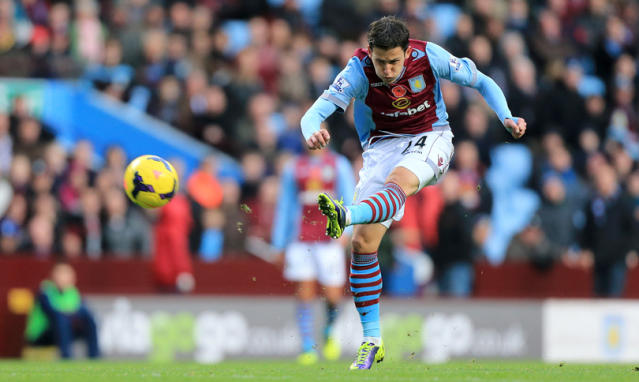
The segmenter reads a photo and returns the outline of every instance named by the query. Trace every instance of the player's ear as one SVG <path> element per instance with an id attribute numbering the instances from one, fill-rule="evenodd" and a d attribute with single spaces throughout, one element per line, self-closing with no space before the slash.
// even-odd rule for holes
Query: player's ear
<path id="1" fill-rule="evenodd" d="M 409 46 L 405 51 L 405 59 L 406 61 L 409 57 L 412 50 L 411 46 L 410 48 Z"/>

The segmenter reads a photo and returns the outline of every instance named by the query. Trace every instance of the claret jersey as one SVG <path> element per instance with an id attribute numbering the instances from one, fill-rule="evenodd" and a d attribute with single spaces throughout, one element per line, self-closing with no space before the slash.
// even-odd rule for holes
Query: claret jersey
<path id="1" fill-rule="evenodd" d="M 418 134 L 448 125 L 446 108 L 441 93 L 439 79 L 444 78 L 465 86 L 473 86 L 477 80 L 477 70 L 473 62 L 467 58 L 457 58 L 438 45 L 430 42 L 410 39 L 409 44 L 409 56 L 399 77 L 392 84 L 385 84 L 376 74 L 367 49 L 358 49 L 342 71 L 322 96 L 344 110 L 353 98 L 355 124 L 363 148 L 377 138 L 388 136 L 401 136 Z"/>

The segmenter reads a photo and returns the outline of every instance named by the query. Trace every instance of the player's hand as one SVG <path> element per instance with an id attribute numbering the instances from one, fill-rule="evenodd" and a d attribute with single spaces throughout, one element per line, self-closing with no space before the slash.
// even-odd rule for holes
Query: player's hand
<path id="1" fill-rule="evenodd" d="M 321 129 L 320 130 L 312 134 L 310 138 L 306 142 L 309 149 L 314 150 L 321 149 L 325 147 L 329 143 L 330 139 L 330 135 L 327 129 Z"/>
<path id="2" fill-rule="evenodd" d="M 505 127 L 511 134 L 515 139 L 519 139 L 525 134 L 527 125 L 525 120 L 519 116 L 516 123 L 514 120 L 509 118 L 505 119 Z"/>

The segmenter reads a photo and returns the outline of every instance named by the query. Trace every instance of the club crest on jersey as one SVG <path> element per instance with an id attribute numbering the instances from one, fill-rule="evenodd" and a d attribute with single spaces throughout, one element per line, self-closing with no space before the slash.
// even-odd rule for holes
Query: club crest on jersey
<path id="1" fill-rule="evenodd" d="M 405 97 L 401 97 L 393 101 L 392 104 L 395 108 L 400 109 L 404 109 L 408 107 L 411 103 L 409 99 Z"/>
<path id="2" fill-rule="evenodd" d="M 423 75 L 418 75 L 418 76 L 410 78 L 408 81 L 412 92 L 414 93 L 418 93 L 425 89 L 426 86 L 425 81 Z"/>
<path id="3" fill-rule="evenodd" d="M 394 97 L 402 97 L 406 95 L 407 91 L 407 89 L 402 85 L 397 85 L 391 89 L 391 93 L 392 93 Z"/>
<path id="4" fill-rule="evenodd" d="M 344 92 L 344 89 L 350 86 L 350 84 L 345 78 L 340 76 L 334 81 L 333 85 L 332 85 L 337 92 L 342 93 Z"/>
<path id="5" fill-rule="evenodd" d="M 417 49 L 416 48 L 412 48 L 411 55 L 414 60 L 417 60 L 425 56 L 425 52 Z"/>

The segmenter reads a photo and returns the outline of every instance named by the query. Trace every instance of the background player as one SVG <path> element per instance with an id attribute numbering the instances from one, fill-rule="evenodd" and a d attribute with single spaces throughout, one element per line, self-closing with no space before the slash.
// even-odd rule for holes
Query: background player
<path id="1" fill-rule="evenodd" d="M 302 352 L 297 360 L 303 364 L 311 364 L 317 362 L 318 358 L 314 336 L 312 303 L 316 296 L 316 280 L 322 285 L 326 299 L 326 324 L 324 330 L 324 341 L 323 354 L 326 359 L 335 360 L 341 355 L 339 345 L 333 336 L 333 325 L 338 314 L 337 309 L 343 294 L 346 267 L 344 249 L 345 240 L 338 242 L 331 241 L 325 234 L 325 219 L 315 205 L 320 192 L 332 192 L 347 200 L 352 200 L 355 182 L 351 165 L 346 158 L 326 149 L 311 152 L 296 157 L 287 164 L 281 177 L 280 194 L 276 210 L 272 236 L 273 246 L 276 250 L 285 251 L 284 277 L 297 283 L 297 302 L 296 316 L 300 330 L 302 342 Z"/>
<path id="2" fill-rule="evenodd" d="M 456 57 L 434 43 L 410 39 L 406 24 L 394 17 L 384 17 L 370 24 L 368 32 L 368 50 L 358 49 L 347 65 L 330 86 L 305 114 L 301 121 L 301 127 L 309 149 L 323 148 L 330 140 L 329 132 L 320 128 L 320 123 L 337 109 L 345 110 L 353 98 L 356 129 L 362 146 L 364 163 L 356 190 L 356 204 L 346 206 L 326 193 L 319 196 L 319 207 L 328 218 L 326 233 L 335 238 L 340 237 L 345 227 L 356 224 L 353 234 L 350 284 L 363 328 L 364 340 L 350 369 L 370 369 L 373 363 L 383 361 L 385 351 L 382 340 L 379 319 L 379 300 L 382 284 L 377 255 L 377 250 L 383 236 L 393 220 L 401 220 L 406 196 L 414 194 L 427 185 L 435 184 L 447 170 L 454 151 L 452 140 L 453 136 L 448 123 L 439 83 L 440 77 L 477 89 L 513 137 L 518 139 L 525 133 L 526 123 L 523 119 L 512 117 L 502 91 L 493 80 L 481 73 L 470 59 Z"/>

